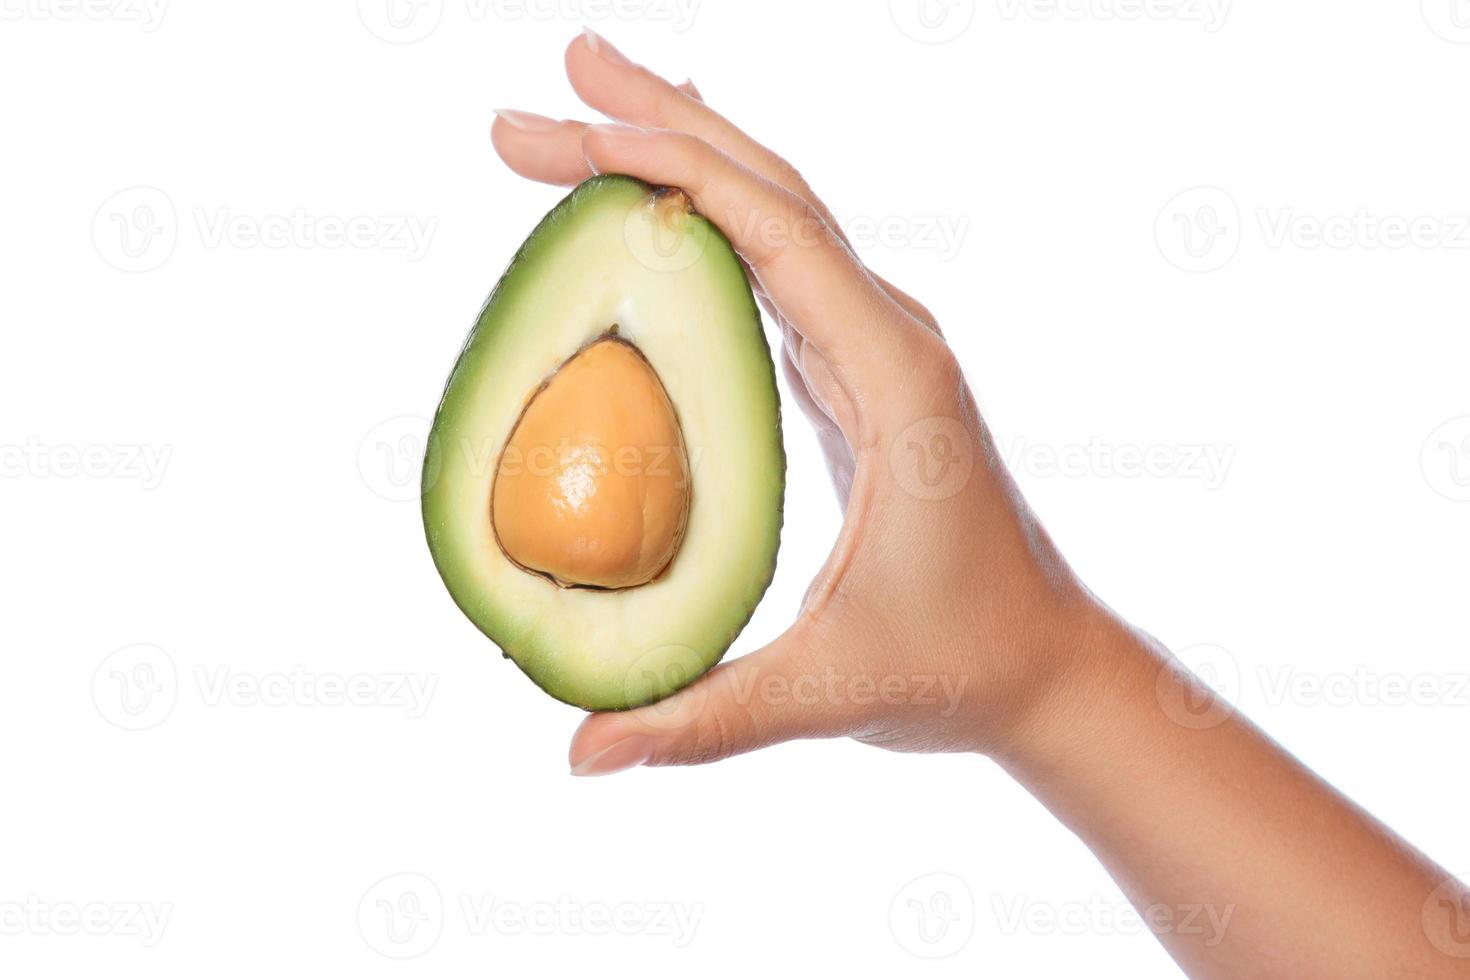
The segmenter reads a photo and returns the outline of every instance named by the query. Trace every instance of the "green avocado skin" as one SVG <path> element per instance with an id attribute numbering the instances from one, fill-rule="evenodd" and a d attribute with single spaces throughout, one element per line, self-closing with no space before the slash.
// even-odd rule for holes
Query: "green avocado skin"
<path id="1" fill-rule="evenodd" d="M 745 519 L 726 528 L 708 519 L 702 532 L 713 547 L 702 547 L 699 554 L 735 554 L 730 562 L 683 560 L 692 543 L 688 538 L 667 574 L 669 581 L 657 599 L 634 595 L 649 586 L 618 592 L 564 590 L 578 595 L 549 594 L 546 583 L 517 568 L 511 573 L 484 528 L 489 486 L 481 474 L 465 474 L 452 447 L 468 440 L 502 446 L 510 434 L 479 415 L 487 391 L 496 391 L 503 351 L 535 345 L 536 318 L 525 313 L 544 278 L 599 277 L 617 283 L 621 257 L 610 247 L 605 267 L 567 266 L 589 222 L 610 228 L 633 209 L 645 205 L 660 190 L 627 175 L 597 175 L 580 184 L 540 221 L 519 249 L 488 298 L 457 359 L 441 398 L 427 444 L 422 481 L 422 515 L 429 548 L 438 572 L 459 609 L 542 689 L 560 701 L 590 711 L 622 710 L 657 701 L 694 681 L 718 662 L 748 622 L 774 575 L 784 514 L 785 463 L 779 397 L 770 347 L 762 330 L 759 311 L 737 254 L 717 228 L 700 215 L 690 214 L 687 233 L 699 237 L 700 249 L 694 269 L 668 273 L 669 288 L 689 290 L 693 307 L 680 336 L 657 341 L 663 344 L 702 344 L 700 329 L 719 329 L 727 361 L 699 380 L 701 389 L 713 385 L 749 424 L 741 451 L 756 462 L 737 477 L 725 473 L 716 487 L 702 485 L 703 474 L 695 468 L 694 505 L 721 511 L 733 498 Z M 635 623 L 624 636 L 614 624 Z"/>

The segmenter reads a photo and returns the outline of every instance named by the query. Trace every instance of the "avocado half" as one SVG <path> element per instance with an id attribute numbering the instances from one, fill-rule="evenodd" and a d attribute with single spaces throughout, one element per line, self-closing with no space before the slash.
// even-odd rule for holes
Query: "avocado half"
<path id="1" fill-rule="evenodd" d="M 423 474 L 422 510 L 428 543 L 439 572 L 460 610 L 538 685 L 559 700 L 591 710 L 619 710 L 655 701 L 688 684 L 718 662 L 747 622 L 774 575 L 782 519 L 785 461 L 774 367 L 755 301 L 736 252 L 716 227 L 689 209 L 684 195 L 624 176 L 600 174 L 582 183 L 544 218 L 519 250 L 486 303 L 450 375 L 429 436 Z M 527 406 L 566 363 L 602 337 L 633 345 L 655 371 L 677 415 L 689 464 L 687 519 L 677 551 L 656 578 L 635 587 L 612 589 L 568 586 L 510 560 L 497 538 L 490 505 L 502 455 Z"/>

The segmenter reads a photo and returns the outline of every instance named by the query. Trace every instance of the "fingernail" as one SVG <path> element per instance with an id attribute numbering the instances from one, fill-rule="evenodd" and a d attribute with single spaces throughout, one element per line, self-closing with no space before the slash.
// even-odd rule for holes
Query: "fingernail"
<path id="1" fill-rule="evenodd" d="M 555 128 L 561 124 L 556 120 L 536 114 L 512 109 L 495 109 L 496 116 L 515 129 L 528 132 L 544 132 Z"/>
<path id="2" fill-rule="evenodd" d="M 571 775 L 578 777 L 601 776 L 611 774 L 642 765 L 652 757 L 654 746 L 653 738 L 642 735 L 632 735 L 624 738 L 576 763 L 571 770 Z"/>
<path id="3" fill-rule="evenodd" d="M 609 42 L 590 28 L 584 28 L 583 35 L 586 44 L 591 51 L 612 64 L 621 66 L 631 64 L 630 60 L 619 51 Z"/>

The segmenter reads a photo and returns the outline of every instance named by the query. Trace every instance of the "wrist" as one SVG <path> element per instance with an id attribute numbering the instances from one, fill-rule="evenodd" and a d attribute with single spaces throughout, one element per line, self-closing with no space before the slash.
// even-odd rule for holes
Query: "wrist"
<path id="1" fill-rule="evenodd" d="M 1006 769 L 1049 770 L 1067 767 L 1086 757 L 1089 748 L 1106 739 L 1128 718 L 1156 707 L 1156 684 L 1166 656 L 1157 643 L 1091 598 L 1072 621 L 1043 681 L 1038 682 L 1034 696 L 1006 739 L 989 754 Z"/>

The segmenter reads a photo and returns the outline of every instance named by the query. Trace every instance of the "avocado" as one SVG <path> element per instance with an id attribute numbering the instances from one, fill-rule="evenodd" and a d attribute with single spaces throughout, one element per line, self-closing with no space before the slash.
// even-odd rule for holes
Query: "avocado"
<path id="1" fill-rule="evenodd" d="M 774 368 L 751 289 L 737 255 L 719 230 L 692 209 L 683 193 L 618 175 L 598 175 L 582 183 L 544 218 L 521 247 L 481 311 L 448 380 L 428 441 L 423 474 L 422 515 L 433 561 L 457 606 L 534 681 L 554 698 L 590 710 L 618 710 L 653 702 L 685 686 L 718 662 L 750 617 L 773 577 L 782 521 L 785 462 Z"/>

